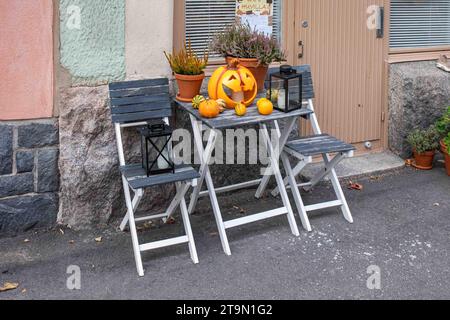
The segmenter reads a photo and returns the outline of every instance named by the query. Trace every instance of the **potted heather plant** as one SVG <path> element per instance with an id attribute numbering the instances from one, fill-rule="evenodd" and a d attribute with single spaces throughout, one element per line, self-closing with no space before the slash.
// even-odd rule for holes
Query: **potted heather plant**
<path id="1" fill-rule="evenodd" d="M 277 40 L 252 28 L 247 24 L 234 24 L 224 29 L 224 31 L 217 34 L 213 37 L 210 47 L 210 50 L 219 54 L 226 58 L 228 63 L 232 58 L 237 58 L 240 64 L 250 70 L 255 77 L 260 92 L 264 90 L 264 82 L 266 78 L 269 65 L 273 62 L 280 62 L 286 60 L 286 56 Z"/>
<path id="2" fill-rule="evenodd" d="M 440 142 L 441 147 L 441 151 L 444 155 L 445 159 L 445 164 L 447 173 L 450 177 L 450 105 L 447 110 L 441 118 L 437 121 L 436 125 L 436 129 L 438 132 L 442 140 Z"/>
<path id="3" fill-rule="evenodd" d="M 408 143 L 412 146 L 414 155 L 415 163 L 415 167 L 422 170 L 430 170 L 433 168 L 433 164 L 435 153 L 439 146 L 439 135 L 434 125 L 425 130 L 418 129 L 409 134 L 407 139 Z"/>
<path id="4" fill-rule="evenodd" d="M 171 54 L 164 52 L 177 81 L 178 89 L 177 100 L 185 102 L 191 102 L 194 97 L 199 94 L 205 76 L 204 69 L 206 68 L 208 61 L 208 54 L 205 50 L 204 57 L 199 58 L 193 50 L 190 41 L 186 44 L 185 42 L 184 48 L 178 52 Z"/>

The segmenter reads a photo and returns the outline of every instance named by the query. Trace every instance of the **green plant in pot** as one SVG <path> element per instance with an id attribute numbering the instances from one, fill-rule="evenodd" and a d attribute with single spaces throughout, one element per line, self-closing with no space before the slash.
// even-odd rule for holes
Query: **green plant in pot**
<path id="1" fill-rule="evenodd" d="M 433 168 L 433 164 L 436 151 L 439 146 L 439 136 L 438 132 L 434 126 L 432 126 L 427 129 L 417 129 L 408 135 L 407 142 L 412 146 L 414 154 L 415 163 L 415 167 L 419 169 L 426 170 L 430 170 Z"/>
<path id="2" fill-rule="evenodd" d="M 443 152 L 445 159 L 445 164 L 447 175 L 450 176 L 450 131 L 447 136 L 441 141 L 441 151 Z"/>
<path id="3" fill-rule="evenodd" d="M 436 129 L 441 139 L 440 143 L 441 147 L 441 151 L 444 155 L 445 159 L 445 164 L 447 173 L 450 177 L 450 106 L 449 106 L 446 111 L 441 118 L 437 121 L 436 125 Z"/>
<path id="4" fill-rule="evenodd" d="M 249 24 L 234 24 L 226 28 L 221 32 L 214 36 L 210 46 L 210 50 L 219 54 L 226 58 L 228 64 L 233 57 L 238 59 L 240 64 L 250 70 L 257 81 L 258 88 L 261 93 L 264 89 L 264 83 L 267 75 L 268 67 L 272 62 L 280 62 L 286 60 L 286 56 L 277 40 L 263 33 L 251 28 Z"/>
<path id="5" fill-rule="evenodd" d="M 171 54 L 164 52 L 177 81 L 179 91 L 177 95 L 177 100 L 185 102 L 191 102 L 194 97 L 199 94 L 205 75 L 204 70 L 208 63 L 208 54 L 205 50 L 203 57 L 198 57 L 192 48 L 190 40 L 181 50 L 175 53 Z"/>

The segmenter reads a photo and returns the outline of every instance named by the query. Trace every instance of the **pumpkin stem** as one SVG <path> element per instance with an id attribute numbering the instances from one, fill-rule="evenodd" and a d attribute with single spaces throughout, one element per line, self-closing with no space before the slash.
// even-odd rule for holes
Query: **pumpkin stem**
<path id="1" fill-rule="evenodd" d="M 238 69 L 239 62 L 240 61 L 236 58 L 233 59 L 232 58 L 228 65 L 229 69 Z"/>

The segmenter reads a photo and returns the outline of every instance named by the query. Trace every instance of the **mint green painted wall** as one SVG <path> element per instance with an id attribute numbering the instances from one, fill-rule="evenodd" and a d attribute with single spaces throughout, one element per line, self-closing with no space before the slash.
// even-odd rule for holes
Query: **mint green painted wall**
<path id="1" fill-rule="evenodd" d="M 125 54 L 125 0 L 60 0 L 60 59 L 61 65 L 69 71 L 74 85 L 80 84 L 91 85 L 107 82 L 113 80 L 122 80 L 126 77 Z"/>

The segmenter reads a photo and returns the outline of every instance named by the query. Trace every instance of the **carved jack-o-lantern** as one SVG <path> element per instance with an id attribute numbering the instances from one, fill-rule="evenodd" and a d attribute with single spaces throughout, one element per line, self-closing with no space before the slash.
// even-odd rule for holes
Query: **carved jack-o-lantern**
<path id="1" fill-rule="evenodd" d="M 210 79 L 208 87 L 209 98 L 215 100 L 222 99 L 226 102 L 227 108 L 234 109 L 238 103 L 243 103 L 246 107 L 252 104 L 256 97 L 258 92 L 257 83 L 252 73 L 247 68 L 240 66 L 238 60 L 234 58 L 228 66 L 224 66 L 219 68 L 215 71 Z"/>

